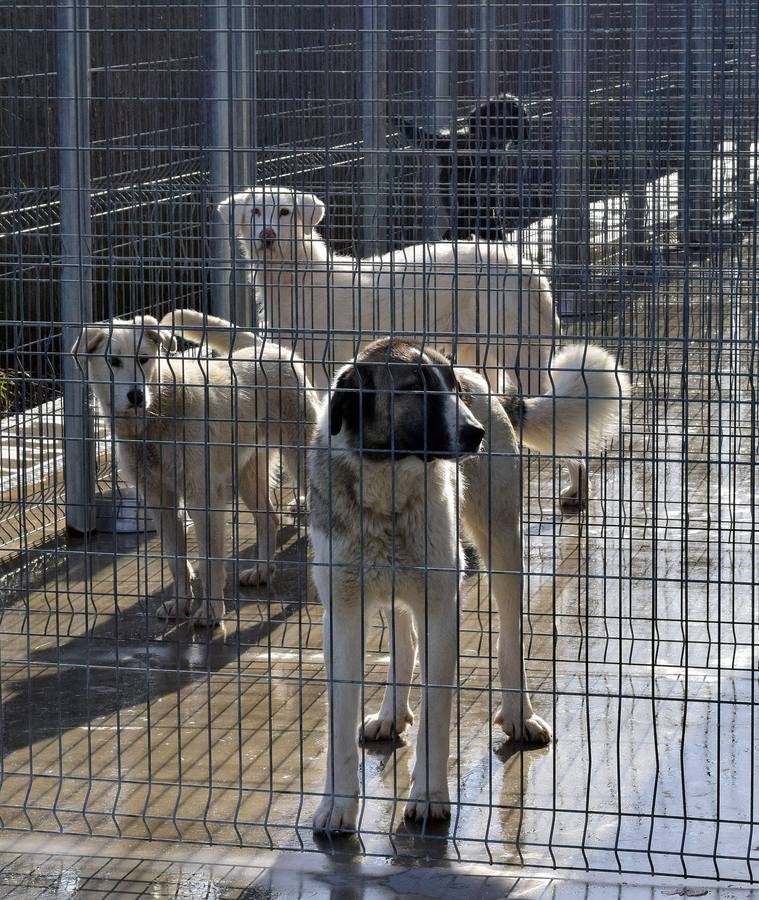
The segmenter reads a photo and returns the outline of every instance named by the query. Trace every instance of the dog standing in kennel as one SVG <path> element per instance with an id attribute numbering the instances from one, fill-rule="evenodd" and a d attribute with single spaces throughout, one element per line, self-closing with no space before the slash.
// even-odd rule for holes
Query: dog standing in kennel
<path id="1" fill-rule="evenodd" d="M 526 406 L 519 398 L 493 395 L 481 374 L 453 367 L 442 354 L 401 340 L 383 339 L 371 344 L 340 372 L 322 408 L 308 463 L 310 523 L 314 580 L 324 611 L 324 650 L 329 692 L 329 747 L 324 797 L 313 819 L 316 832 L 356 828 L 359 794 L 357 739 L 362 652 L 366 626 L 375 607 L 389 604 L 391 660 L 387 687 L 379 712 L 365 719 L 362 728 L 366 741 L 402 733 L 413 718 L 408 701 L 418 647 L 422 680 L 422 707 L 411 793 L 404 813 L 411 819 L 441 819 L 451 814 L 447 776 L 451 704 L 456 662 L 457 602 L 464 568 L 458 518 L 486 562 L 500 615 L 499 662 L 502 702 L 495 719 L 510 738 L 543 745 L 551 739 L 551 728 L 534 712 L 527 690 L 521 636 L 522 556 L 520 528 L 521 471 L 515 425 L 526 433 L 542 429 L 553 414 L 554 400 L 549 394 Z M 555 390 L 574 401 L 560 407 L 564 415 L 557 426 L 571 433 L 582 421 L 576 410 L 604 388 L 604 374 L 589 378 L 569 369 L 557 372 Z M 484 438 L 487 454 L 477 455 Z"/>

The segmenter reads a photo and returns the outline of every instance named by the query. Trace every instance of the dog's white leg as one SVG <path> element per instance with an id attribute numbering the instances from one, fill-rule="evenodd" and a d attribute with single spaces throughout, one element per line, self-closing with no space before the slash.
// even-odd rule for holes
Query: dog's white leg
<path id="1" fill-rule="evenodd" d="M 542 718 L 534 713 L 527 686 L 521 630 L 521 602 L 523 586 L 521 540 L 517 521 L 512 529 L 504 528 L 504 534 L 490 540 L 492 552 L 488 554 L 486 546 L 479 546 L 486 560 L 490 571 L 491 590 L 499 608 L 500 628 L 498 644 L 499 666 L 502 695 L 502 704 L 495 717 L 495 721 L 511 739 L 533 744 L 547 744 L 551 739 L 551 728 Z"/>
<path id="2" fill-rule="evenodd" d="M 562 493 L 560 499 L 561 505 L 570 508 L 583 508 L 587 506 L 588 498 L 588 484 L 587 465 L 583 459 L 570 459 L 566 461 L 569 478 L 569 485 Z"/>
<path id="3" fill-rule="evenodd" d="M 174 580 L 174 599 L 166 601 L 157 608 L 157 617 L 166 619 L 190 616 L 192 602 L 192 591 L 191 584 L 194 572 L 187 558 L 187 549 L 186 526 L 182 508 L 176 495 L 164 493 L 154 502 L 149 502 L 150 511 L 159 528 L 161 541 L 161 552 L 168 561 Z"/>
<path id="4" fill-rule="evenodd" d="M 295 514 L 305 509 L 306 488 L 307 484 L 306 454 L 304 448 L 308 446 L 309 439 L 307 427 L 299 427 L 291 430 L 295 433 L 285 433 L 284 438 L 293 445 L 282 449 L 282 459 L 287 473 L 292 480 L 295 491 L 295 496 L 288 504 L 287 508 L 289 513 Z M 302 403 L 298 408 L 298 414 L 301 414 Z"/>
<path id="5" fill-rule="evenodd" d="M 366 718 L 363 723 L 361 735 L 364 741 L 388 740 L 395 734 L 399 736 L 414 719 L 409 704 L 409 697 L 417 651 L 417 638 L 410 612 L 402 605 L 396 605 L 389 620 L 390 663 L 388 674 L 388 680 L 379 712 Z"/>
<path id="6" fill-rule="evenodd" d="M 447 775 L 449 754 L 451 707 L 456 665 L 457 610 L 455 593 L 434 591 L 431 587 L 428 593 L 436 607 L 425 614 L 423 599 L 416 606 L 415 615 L 420 636 L 420 679 L 422 687 L 420 722 L 410 796 L 405 809 L 405 817 L 413 819 L 442 819 L 450 816 L 450 805 Z"/>
<path id="7" fill-rule="evenodd" d="M 521 635 L 521 602 L 523 587 L 522 543 L 520 526 L 521 476 L 514 431 L 502 407 L 491 398 L 474 395 L 472 399 L 472 412 L 486 427 L 486 445 L 489 451 L 465 462 L 468 485 L 463 511 L 464 520 L 490 573 L 490 588 L 499 609 L 500 631 L 498 646 L 502 704 L 494 719 L 511 738 L 537 744 L 547 744 L 551 738 L 550 726 L 534 713 L 527 689 Z"/>
<path id="8" fill-rule="evenodd" d="M 268 463 L 265 452 L 259 452 L 241 469 L 239 481 L 239 494 L 254 516 L 256 527 L 257 551 L 262 561 L 255 566 L 242 570 L 239 577 L 240 584 L 246 586 L 256 586 L 265 584 L 270 581 L 274 573 L 274 557 L 276 552 L 279 523 L 278 518 L 271 502 Z"/>
<path id="9" fill-rule="evenodd" d="M 221 623 L 225 612 L 224 597 L 225 575 L 225 514 L 224 491 L 216 491 L 210 493 L 210 498 L 206 505 L 205 516 L 197 513 L 194 521 L 199 550 L 201 575 L 204 593 L 200 605 L 193 615 L 193 621 L 197 624 L 212 627 Z"/>
<path id="10" fill-rule="evenodd" d="M 360 684 L 362 677 L 361 649 L 363 645 L 361 622 L 361 605 L 357 597 L 347 602 L 333 602 L 332 614 L 325 608 L 323 620 L 323 641 L 328 697 L 328 742 L 327 769 L 323 798 L 314 816 L 313 827 L 317 832 L 355 829 L 357 823 L 359 784 L 358 772 L 359 760 L 357 738 Z"/>

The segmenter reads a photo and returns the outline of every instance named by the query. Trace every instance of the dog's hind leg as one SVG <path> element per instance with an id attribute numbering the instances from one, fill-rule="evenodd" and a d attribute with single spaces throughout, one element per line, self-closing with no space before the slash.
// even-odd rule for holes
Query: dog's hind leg
<path id="1" fill-rule="evenodd" d="M 307 491 L 306 486 L 307 473 L 306 468 L 306 454 L 305 449 L 308 445 L 308 434 L 306 429 L 298 429 L 296 433 L 283 435 L 285 441 L 292 442 L 290 446 L 282 447 L 282 459 L 285 471 L 291 480 L 295 495 L 287 505 L 287 511 L 292 514 L 296 514 L 304 509 L 304 503 Z"/>
<path id="2" fill-rule="evenodd" d="M 417 627 L 422 636 L 420 642 L 420 674 L 422 697 L 415 763 L 412 776 L 412 788 L 404 813 L 407 818 L 421 820 L 443 819 L 450 817 L 450 803 L 447 777 L 451 726 L 451 710 L 456 664 L 456 650 L 457 616 L 456 589 L 450 590 L 450 578 L 436 578 L 428 576 L 432 582 L 425 594 L 434 599 L 434 611 L 427 612 L 423 595 L 415 605 L 414 611 Z"/>
<path id="3" fill-rule="evenodd" d="M 211 491 L 203 490 L 204 501 L 203 508 L 192 511 L 198 545 L 200 564 L 200 570 L 204 593 L 200 604 L 193 614 L 194 624 L 213 627 L 221 623 L 225 612 L 224 596 L 225 578 L 225 536 L 226 496 L 223 480 L 214 480 Z M 210 473 L 223 471 L 218 455 L 211 453 L 209 467 Z"/>
<path id="4" fill-rule="evenodd" d="M 267 453 L 262 450 L 257 453 L 241 468 L 238 489 L 241 497 L 254 516 L 256 527 L 257 550 L 260 561 L 255 566 L 242 570 L 239 577 L 240 584 L 246 586 L 256 586 L 265 584 L 270 581 L 274 573 L 274 557 L 276 552 L 279 521 L 271 501 L 269 471 Z"/>
<path id="5" fill-rule="evenodd" d="M 567 459 L 566 464 L 569 477 L 569 485 L 561 494 L 560 501 L 561 505 L 568 508 L 576 508 L 581 509 L 587 507 L 588 497 L 588 480 L 587 465 L 584 459 Z"/>
<path id="6" fill-rule="evenodd" d="M 288 505 L 288 511 L 294 514 L 304 509 L 307 490 L 307 480 L 306 449 L 309 445 L 311 436 L 319 415 L 320 408 L 315 391 L 305 375 L 299 362 L 294 373 L 297 380 L 297 388 L 286 388 L 280 391 L 280 402 L 282 406 L 279 418 L 282 424 L 282 463 L 295 488 L 295 496 Z"/>
<path id="7" fill-rule="evenodd" d="M 323 640 L 328 699 L 328 741 L 327 770 L 323 798 L 314 816 L 313 829 L 318 832 L 356 829 L 358 814 L 359 777 L 358 773 L 359 759 L 357 739 L 360 683 L 362 679 L 362 653 L 363 643 L 361 602 L 356 598 L 346 602 L 334 601 L 328 594 L 328 585 L 323 585 L 319 593 L 325 608 L 323 620 Z M 322 580 L 329 581 L 329 575 Z"/>
<path id="8" fill-rule="evenodd" d="M 160 498 L 154 504 L 150 498 L 149 508 L 159 528 L 161 543 L 161 553 L 168 562 L 174 579 L 173 589 L 174 599 L 163 602 L 157 609 L 157 617 L 166 619 L 189 616 L 191 610 L 192 600 L 192 591 L 191 584 L 194 573 L 187 559 L 187 549 L 186 526 L 183 510 L 177 496 L 163 492 Z"/>
<path id="9" fill-rule="evenodd" d="M 463 512 L 464 521 L 477 546 L 490 574 L 490 588 L 498 606 L 500 622 L 498 650 L 502 703 L 494 719 L 510 738 L 534 744 L 547 744 L 551 738 L 551 727 L 534 712 L 527 687 L 521 628 L 521 606 L 523 586 L 521 533 L 520 528 L 520 492 L 521 475 L 515 435 L 507 415 L 495 398 L 473 396 L 471 411 L 485 426 L 487 451 L 467 461 L 465 467 L 468 478 L 468 486 Z"/>
<path id="10" fill-rule="evenodd" d="M 414 719 L 409 704 L 409 696 L 417 652 L 417 637 L 411 613 L 404 607 L 397 603 L 389 617 L 389 644 L 390 660 L 387 683 L 380 709 L 376 714 L 366 717 L 362 725 L 361 736 L 364 741 L 388 740 L 394 735 L 400 735 Z"/>
<path id="11" fill-rule="evenodd" d="M 484 541 L 480 549 L 488 560 L 491 588 L 499 609 L 500 626 L 498 652 L 502 697 L 502 703 L 495 716 L 495 724 L 500 724 L 507 736 L 514 740 L 543 745 L 551 740 L 551 727 L 533 710 L 527 686 L 521 623 L 521 604 L 523 585 L 519 521 L 515 520 L 512 528 L 499 516 L 499 529 L 506 533 Z"/>

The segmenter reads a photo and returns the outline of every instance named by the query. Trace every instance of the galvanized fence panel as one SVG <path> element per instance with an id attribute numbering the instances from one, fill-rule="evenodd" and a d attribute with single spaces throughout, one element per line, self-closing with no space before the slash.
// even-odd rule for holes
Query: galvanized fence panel
<path id="1" fill-rule="evenodd" d="M 225 0 L 121 5 L 99 0 L 22 1 L 0 10 L 0 79 L 5 87 L 0 162 L 0 593 L 0 817 L 4 828 L 454 860 L 753 881 L 757 866 L 756 731 L 757 651 L 756 539 L 757 151 L 759 140 L 759 12 L 750 0 L 610 4 L 592 0 L 505 4 Z M 173 595 L 169 562 L 184 555 L 148 524 L 116 459 L 112 420 L 88 404 L 84 376 L 68 352 L 81 325 L 190 307 L 262 329 L 261 302 L 277 317 L 281 288 L 252 291 L 249 267 L 218 204 L 255 183 L 313 192 L 327 205 L 320 229 L 332 250 L 359 256 L 441 238 L 505 240 L 516 249 L 515 271 L 545 270 L 562 320 L 555 344 L 599 344 L 617 356 L 634 383 L 625 425 L 606 452 L 588 451 L 591 497 L 585 511 L 562 509 L 563 459 L 524 451 L 519 457 L 524 582 L 522 627 L 532 703 L 555 731 L 549 749 L 530 750 L 505 740 L 492 720 L 500 703 L 496 577 L 471 551 L 457 605 L 459 627 L 448 775 L 453 817 L 445 827 L 413 827 L 402 820 L 418 723 L 408 740 L 362 746 L 358 837 L 315 839 L 310 822 L 322 793 L 328 735 L 327 702 L 337 689 L 324 670 L 322 612 L 310 577 L 308 513 L 286 478 L 271 495 L 281 517 L 273 584 L 237 584 L 250 562 L 268 563 L 262 498 L 225 505 L 225 559 L 227 614 L 220 629 L 158 620 L 155 609 Z M 318 387 L 371 332 L 334 321 L 342 296 L 332 283 L 317 297 L 306 279 L 293 298 L 309 316 L 325 297 L 334 344 L 307 359 Z M 385 619 L 369 622 L 359 700 L 366 715 L 378 709 L 393 643 Z M 474 107 L 504 93 L 521 103 L 494 141 L 480 148 L 463 129 Z M 457 330 L 458 308 L 441 334 L 414 324 L 419 340 L 465 353 L 475 335 Z M 200 441 L 165 440 L 153 467 L 167 478 L 188 447 L 216 440 L 208 422 Z M 430 311 L 437 299 L 427 268 L 397 306 L 401 318 L 422 295 Z M 297 334 L 269 328 L 266 343 L 314 347 L 308 325 Z M 479 350 L 504 344 L 503 327 L 477 321 Z M 203 564 L 204 519 L 189 532 L 188 557 Z M 383 317 L 377 288 L 350 295 Z M 273 464 L 286 440 L 271 433 L 263 457 Z M 230 457 L 225 483 L 238 487 L 243 463 Z M 505 522 L 489 494 L 491 539 Z M 245 426 L 246 410 L 233 409 L 233 439 Z M 263 405 L 277 407 L 284 394 L 272 386 Z M 197 366 L 190 353 L 170 356 L 176 365 Z M 421 672 L 415 673 L 411 706 L 418 707 Z"/>

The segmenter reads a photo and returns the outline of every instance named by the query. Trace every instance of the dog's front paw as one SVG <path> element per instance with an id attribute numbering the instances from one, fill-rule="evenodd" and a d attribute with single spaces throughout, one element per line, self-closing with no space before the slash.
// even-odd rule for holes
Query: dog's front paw
<path id="1" fill-rule="evenodd" d="M 262 563 L 248 569 L 242 570 L 239 577 L 239 583 L 243 586 L 250 586 L 255 587 L 270 584 L 273 580 L 275 568 L 273 564 L 264 564 Z"/>
<path id="2" fill-rule="evenodd" d="M 200 627 L 214 628 L 221 624 L 223 620 L 225 612 L 224 600 L 216 600 L 212 601 L 202 601 L 191 617 L 193 625 Z"/>
<path id="3" fill-rule="evenodd" d="M 397 709 L 397 715 L 393 717 L 392 712 L 388 715 L 381 711 L 377 714 L 366 717 L 360 729 L 360 737 L 364 742 L 389 740 L 394 736 L 399 736 L 404 732 L 407 726 L 413 724 L 414 718 L 410 709 L 407 705 L 404 709 Z"/>
<path id="4" fill-rule="evenodd" d="M 186 618 L 190 615 L 192 602 L 190 599 L 174 600 L 162 602 L 155 611 L 158 618 L 167 620 L 174 619 Z"/>
<path id="5" fill-rule="evenodd" d="M 451 815 L 451 807 L 447 785 L 443 788 L 427 792 L 414 787 L 405 807 L 404 814 L 407 819 L 419 821 L 437 821 L 449 819 Z"/>
<path id="6" fill-rule="evenodd" d="M 504 714 L 504 707 L 500 708 L 495 717 L 495 723 L 501 725 L 504 732 L 511 740 L 533 745 L 544 746 L 551 742 L 552 736 L 551 727 L 539 716 L 533 713 L 530 717 L 525 718 L 518 713 L 514 714 Z"/>
<path id="7" fill-rule="evenodd" d="M 322 800 L 313 818 L 313 831 L 320 832 L 355 831 L 358 817 L 358 799 L 354 797 L 349 798 L 325 796 Z"/>

